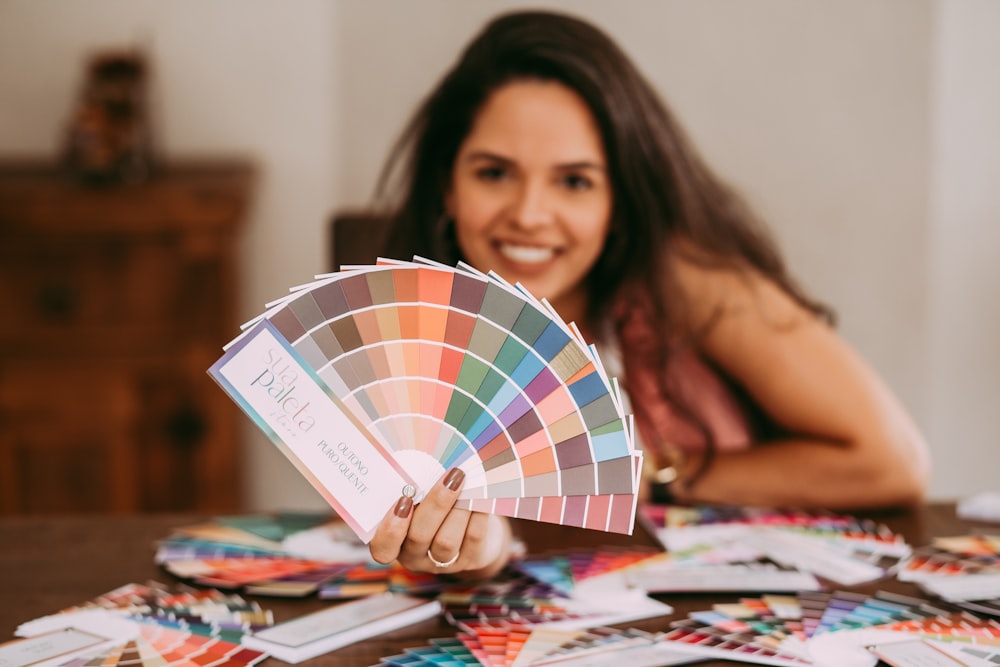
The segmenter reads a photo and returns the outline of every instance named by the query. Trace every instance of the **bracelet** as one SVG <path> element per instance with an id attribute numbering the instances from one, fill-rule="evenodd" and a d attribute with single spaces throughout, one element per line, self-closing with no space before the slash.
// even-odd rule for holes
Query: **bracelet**
<path id="1" fill-rule="evenodd" d="M 657 470 L 649 457 L 644 458 L 644 472 L 649 484 L 651 501 L 657 504 L 677 504 L 683 501 L 678 496 L 686 493 L 687 487 L 687 481 L 682 474 L 684 469 L 685 457 L 683 451 L 669 446 L 671 463 Z"/>
<path id="2" fill-rule="evenodd" d="M 685 486 L 675 466 L 669 466 L 658 470 L 655 475 L 649 480 L 650 498 L 654 504 L 680 504 L 684 501 L 678 496 L 684 496 Z"/>

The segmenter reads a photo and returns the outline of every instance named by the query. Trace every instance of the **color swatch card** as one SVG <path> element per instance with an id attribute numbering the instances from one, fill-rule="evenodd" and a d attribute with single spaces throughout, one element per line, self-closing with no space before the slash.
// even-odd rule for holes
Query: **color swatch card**
<path id="1" fill-rule="evenodd" d="M 627 534 L 632 533 L 642 457 L 633 444 L 631 416 L 624 413 L 616 381 L 608 376 L 593 346 L 587 344 L 575 326 L 562 321 L 550 305 L 494 274 L 483 274 L 463 264 L 453 268 L 417 258 L 412 262 L 382 260 L 376 265 L 351 267 L 296 288 L 248 324 L 209 371 L 225 391 L 234 399 L 365 542 L 402 494 L 420 498 L 449 468 L 460 467 L 466 475 L 458 506 L 477 511 Z"/>
<path id="2" fill-rule="evenodd" d="M 437 616 L 442 608 L 437 601 L 388 593 L 329 607 L 249 634 L 243 638 L 243 645 L 269 654 L 283 661 L 294 664 L 356 642 Z"/>
<path id="3" fill-rule="evenodd" d="M 324 514 L 293 514 L 226 516 L 192 525 L 180 526 L 158 544 L 154 561 L 172 574 L 199 585 L 228 590 L 238 589 L 248 594 L 281 597 L 302 597 L 315 594 L 322 599 L 346 599 L 387 592 L 408 593 L 436 592 L 444 586 L 444 580 L 432 574 L 410 572 L 396 562 L 386 565 L 377 563 L 372 559 L 368 549 L 344 522 L 328 512 Z"/>
<path id="4" fill-rule="evenodd" d="M 870 595 L 848 591 L 804 592 L 796 595 L 741 598 L 736 602 L 713 605 L 710 609 L 690 613 L 687 618 L 671 624 L 671 630 L 660 635 L 660 640 L 672 643 L 679 649 L 693 651 L 702 655 L 760 664 L 783 665 L 810 664 L 828 667 L 874 667 L 878 654 L 872 651 L 873 644 L 902 657 L 888 648 L 891 643 L 906 642 L 910 645 L 908 665 L 977 665 L 997 655 L 1000 626 L 995 621 L 929 603 L 923 599 L 882 591 Z M 929 661 L 937 655 L 939 661 Z"/>
<path id="5" fill-rule="evenodd" d="M 187 667 L 198 665 L 217 667 L 248 667 L 267 658 L 267 653 L 242 646 L 241 641 L 247 632 L 274 624 L 271 612 L 241 598 L 215 590 L 184 590 L 172 591 L 158 585 L 128 584 L 79 605 L 20 624 L 15 634 L 41 645 L 34 650 L 62 653 L 60 657 L 46 660 L 34 667 L 64 667 L 149 665 Z M 15 652 L 25 644 L 13 644 Z M 90 642 L 93 637 L 104 638 L 98 642 Z"/>
<path id="6" fill-rule="evenodd" d="M 646 505 L 640 509 L 640 517 L 667 550 L 669 558 L 659 564 L 658 569 L 662 571 L 672 566 L 685 569 L 685 575 L 692 575 L 698 563 L 716 568 L 724 563 L 747 563 L 770 561 L 785 570 L 797 570 L 839 585 L 853 585 L 888 577 L 912 551 L 904 539 L 881 524 L 847 515 L 793 510 L 702 505 L 689 507 Z M 769 585 L 759 590 L 790 590 Z M 777 572 L 773 582 L 788 575 Z"/>
<path id="7" fill-rule="evenodd" d="M 622 630 L 604 627 L 576 631 L 554 630 L 550 628 L 523 628 L 513 627 L 492 635 L 484 633 L 479 636 L 463 634 L 455 638 L 439 638 L 430 640 L 426 646 L 405 649 L 404 653 L 383 658 L 377 667 L 460 667 L 466 665 L 489 667 L 604 667 L 614 663 L 636 667 L 661 667 L 686 664 L 701 661 L 702 657 L 676 651 L 670 646 L 656 640 L 655 635 L 634 629 Z"/>
<path id="8" fill-rule="evenodd" d="M 614 574 L 622 574 L 626 571 L 661 554 L 660 549 L 638 546 L 636 547 L 611 547 L 552 550 L 513 560 L 509 567 L 550 586 L 565 595 L 571 595 L 580 584 Z M 615 583 L 621 585 L 626 581 L 622 578 L 616 578 Z"/>
<path id="9" fill-rule="evenodd" d="M 576 585 L 569 590 L 559 590 L 564 587 L 509 570 L 492 580 L 463 585 L 453 585 L 439 594 L 438 599 L 444 606 L 444 617 L 452 624 L 467 632 L 477 632 L 511 625 L 558 627 L 562 629 L 575 629 L 623 623 L 649 618 L 669 615 L 674 611 L 670 605 L 650 597 L 640 590 L 625 589 L 609 580 L 610 585 L 592 587 Z M 584 584 L 601 579 L 606 575 L 599 575 L 584 579 Z"/>
<path id="10" fill-rule="evenodd" d="M 1000 573 L 1000 537 L 988 535 L 974 535 L 967 535 L 935 538 L 931 544 L 916 550 L 903 563 L 897 576 L 901 581 L 920 581 L 942 577 L 961 577 L 971 575 Z"/>

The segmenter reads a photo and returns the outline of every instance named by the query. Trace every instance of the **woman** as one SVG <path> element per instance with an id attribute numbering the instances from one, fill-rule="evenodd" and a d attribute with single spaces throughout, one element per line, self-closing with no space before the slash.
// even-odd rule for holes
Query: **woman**
<path id="1" fill-rule="evenodd" d="M 702 161 L 666 107 L 617 45 L 596 27 L 569 16 L 545 12 L 519 12 L 497 17 L 484 28 L 416 113 L 393 152 L 379 187 L 395 214 L 386 254 L 394 257 L 425 256 L 451 265 L 462 259 L 482 271 L 491 270 L 549 300 L 565 321 L 574 321 L 602 350 L 602 359 L 623 382 L 649 467 L 648 482 L 666 500 L 847 510 L 917 504 L 923 499 L 929 468 L 926 445 L 913 422 L 880 378 L 832 329 L 832 312 L 806 295 L 787 272 L 773 241 L 743 203 Z M 506 564 L 509 528 L 502 518 L 452 509 L 463 480 L 461 470 L 450 471 L 416 508 L 405 497 L 383 523 L 370 548 L 377 561 L 398 559 L 410 569 L 490 575 Z"/>

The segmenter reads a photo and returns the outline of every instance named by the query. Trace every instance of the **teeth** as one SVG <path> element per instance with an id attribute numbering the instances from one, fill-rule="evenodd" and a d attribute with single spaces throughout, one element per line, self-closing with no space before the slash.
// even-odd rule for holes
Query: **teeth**
<path id="1" fill-rule="evenodd" d="M 521 263 L 542 263 L 551 260 L 555 253 L 553 249 L 540 247 L 514 245 L 504 243 L 500 245 L 499 250 L 505 257 L 513 261 Z"/>

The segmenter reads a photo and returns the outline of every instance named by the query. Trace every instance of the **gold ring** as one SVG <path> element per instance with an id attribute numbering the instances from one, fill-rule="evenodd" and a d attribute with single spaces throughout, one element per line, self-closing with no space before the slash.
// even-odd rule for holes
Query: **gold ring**
<path id="1" fill-rule="evenodd" d="M 432 554 L 430 549 L 427 549 L 426 555 L 431 562 L 438 568 L 444 568 L 449 567 L 455 563 L 459 559 L 460 551 L 456 552 L 454 556 L 447 561 L 443 562 L 436 560 Z"/>

